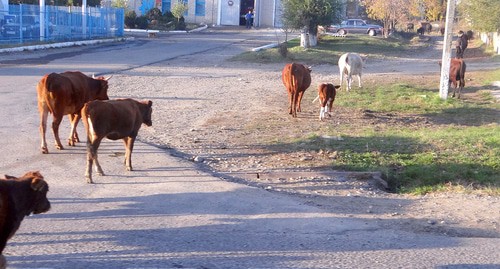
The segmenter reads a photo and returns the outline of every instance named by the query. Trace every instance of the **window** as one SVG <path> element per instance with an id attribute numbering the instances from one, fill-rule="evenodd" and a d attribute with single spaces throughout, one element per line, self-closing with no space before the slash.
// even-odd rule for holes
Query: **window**
<path id="1" fill-rule="evenodd" d="M 166 13 L 165 12 L 171 11 L 171 0 L 162 0 L 162 13 Z"/>
<path id="2" fill-rule="evenodd" d="M 205 16 L 205 0 L 196 0 L 195 9 L 195 15 L 198 16 Z"/>
<path id="3" fill-rule="evenodd" d="M 188 3 L 188 0 L 182 0 L 182 1 L 185 5 L 189 7 Z M 184 14 L 185 17 L 186 15 L 187 17 L 188 13 L 189 8 L 188 8 Z"/>

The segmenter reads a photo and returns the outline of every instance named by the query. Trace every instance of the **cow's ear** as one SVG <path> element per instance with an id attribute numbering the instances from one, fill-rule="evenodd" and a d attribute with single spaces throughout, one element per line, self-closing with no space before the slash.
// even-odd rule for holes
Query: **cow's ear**
<path id="1" fill-rule="evenodd" d="M 103 80 L 107 81 L 113 77 L 113 75 L 112 75 L 108 77 L 103 79 Z"/>
<path id="2" fill-rule="evenodd" d="M 148 106 L 151 107 L 152 107 L 152 101 L 150 100 L 148 100 Z"/>
<path id="3" fill-rule="evenodd" d="M 46 185 L 46 182 L 43 180 L 43 176 L 37 171 L 38 172 L 33 172 L 32 175 L 31 188 L 36 191 L 40 191 L 43 190 Z"/>
<path id="4" fill-rule="evenodd" d="M 335 89 L 339 89 L 340 87 L 340 85 L 335 85 L 335 87 L 334 85 Z"/>
<path id="5" fill-rule="evenodd" d="M 12 176 L 8 175 L 4 175 L 5 179 L 17 179 L 17 177 Z"/>

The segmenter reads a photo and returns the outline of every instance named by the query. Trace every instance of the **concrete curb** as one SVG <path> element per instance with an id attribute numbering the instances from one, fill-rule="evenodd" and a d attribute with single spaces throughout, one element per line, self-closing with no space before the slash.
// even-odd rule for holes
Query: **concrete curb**
<path id="1" fill-rule="evenodd" d="M 3 53 L 31 51 L 54 48 L 61 48 L 74 46 L 91 45 L 99 44 L 104 43 L 117 42 L 134 40 L 134 37 L 120 37 L 118 38 L 105 39 L 93 40 L 89 40 L 75 41 L 65 42 L 46 44 L 26 46 L 15 47 L 11 48 L 0 49 L 0 54 Z M 143 32 L 147 34 L 150 33 L 158 33 L 162 31 L 157 30 L 130 29 L 124 29 L 124 32 Z M 198 32 L 208 28 L 207 24 L 200 27 L 189 31 L 165 31 L 172 33 L 181 33 Z"/>
<path id="2" fill-rule="evenodd" d="M 36 45 L 16 47 L 12 48 L 0 49 L 0 53 L 18 52 L 27 51 L 41 50 L 43 49 L 58 48 L 87 45 L 92 45 L 104 43 L 117 42 L 133 40 L 133 37 L 123 37 L 119 38 L 106 39 L 94 40 L 90 40 L 76 41 L 57 43 L 46 44 L 40 45 Z"/>

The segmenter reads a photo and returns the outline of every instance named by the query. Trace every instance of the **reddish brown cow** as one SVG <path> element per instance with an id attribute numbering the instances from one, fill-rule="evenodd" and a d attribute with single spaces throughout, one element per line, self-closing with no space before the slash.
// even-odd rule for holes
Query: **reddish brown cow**
<path id="1" fill-rule="evenodd" d="M 458 98 L 462 97 L 461 96 L 461 91 L 465 85 L 465 78 L 466 66 L 465 62 L 461 59 L 452 58 L 451 60 L 449 74 L 449 85 L 453 84 L 453 92 L 452 97 L 455 97 L 457 89 L 458 87 Z M 441 62 L 439 62 L 440 67 L 441 66 Z"/>
<path id="2" fill-rule="evenodd" d="M 314 101 L 319 98 L 320 102 L 320 110 L 319 119 L 322 120 L 325 118 L 325 114 L 326 114 L 330 117 L 331 117 L 330 113 L 332 110 L 333 103 L 335 99 L 336 95 L 336 91 L 340 88 L 340 84 L 335 86 L 333 84 L 329 83 L 323 83 L 318 86 L 318 96 Z"/>
<path id="3" fill-rule="evenodd" d="M 293 117 L 297 117 L 297 112 L 301 112 L 301 108 L 300 106 L 303 95 L 306 89 L 310 86 L 311 82 L 311 68 L 297 63 L 286 64 L 282 72 L 282 80 L 288 92 L 289 100 L 289 112 Z"/>
<path id="4" fill-rule="evenodd" d="M 152 111 L 152 101 L 146 101 L 140 102 L 132 99 L 118 99 L 120 100 L 98 101 L 93 101 L 86 103 L 82 110 L 82 117 L 87 133 L 87 164 L 85 176 L 88 183 L 93 183 L 91 174 L 93 161 L 95 164 L 96 172 L 100 175 L 104 175 L 103 171 L 98 161 L 97 150 L 103 138 L 107 138 L 113 140 L 123 139 L 126 148 L 125 161 L 125 166 L 128 171 L 132 171 L 131 159 L 131 155 L 136 137 L 140 128 L 143 123 L 148 126 L 152 125 L 151 117 Z"/>
<path id="5" fill-rule="evenodd" d="M 48 185 L 39 172 L 29 172 L 19 178 L 6 175 L 4 179 L 0 179 L 0 268 L 5 268 L 5 259 L 2 253 L 8 240 L 13 236 L 20 226 L 25 216 L 32 214 L 38 214 L 46 212 L 50 209 L 50 203 L 47 198 Z"/>
<path id="6" fill-rule="evenodd" d="M 57 149 L 63 149 L 59 136 L 58 129 L 64 115 L 69 114 L 69 118 L 71 122 L 71 128 L 70 135 L 68 139 L 68 145 L 74 146 L 79 140 L 76 128 L 81 116 L 80 111 L 85 103 L 92 100 L 108 100 L 107 90 L 108 90 L 108 78 L 100 77 L 95 79 L 87 76 L 80 72 L 68 72 L 61 73 L 52 73 L 44 76 L 37 85 L 38 107 L 40 115 L 40 122 L 41 145 L 42 153 L 47 154 L 48 150 L 45 136 L 48 113 L 53 115 L 52 129 L 55 137 L 55 144 Z"/>

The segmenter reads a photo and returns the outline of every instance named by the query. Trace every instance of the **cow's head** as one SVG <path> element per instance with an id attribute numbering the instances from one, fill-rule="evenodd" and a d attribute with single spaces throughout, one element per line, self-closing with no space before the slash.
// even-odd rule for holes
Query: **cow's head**
<path id="1" fill-rule="evenodd" d="M 109 100 L 108 94 L 107 93 L 109 85 L 108 84 L 109 79 L 113 78 L 112 77 L 112 75 L 108 77 L 101 76 L 97 77 L 96 78 L 93 74 L 92 78 L 96 80 L 99 80 L 100 84 L 100 88 L 98 92 L 97 93 L 96 99 L 99 100 Z"/>
<path id="2" fill-rule="evenodd" d="M 41 174 L 37 171 L 33 172 L 29 172 L 24 175 L 17 180 L 24 181 L 29 181 L 32 192 L 33 197 L 31 197 L 32 204 L 29 205 L 30 207 L 28 215 L 31 213 L 38 214 L 46 212 L 50 209 L 51 206 L 49 201 L 47 198 L 47 193 L 49 189 L 48 185 Z"/>
<path id="3" fill-rule="evenodd" d="M 144 109 L 141 109 L 143 119 L 143 123 L 147 125 L 148 126 L 152 126 L 152 101 L 149 100 L 147 101 L 140 102 L 144 105 Z"/>

